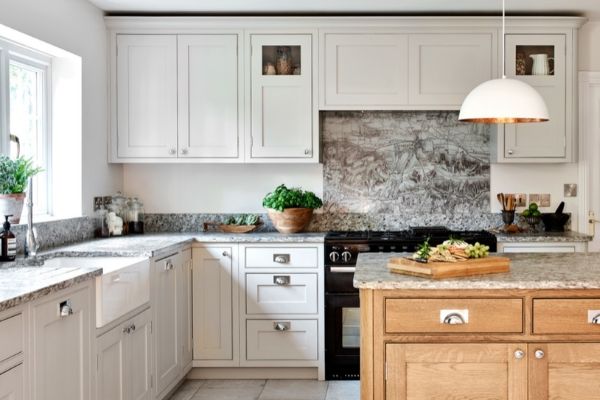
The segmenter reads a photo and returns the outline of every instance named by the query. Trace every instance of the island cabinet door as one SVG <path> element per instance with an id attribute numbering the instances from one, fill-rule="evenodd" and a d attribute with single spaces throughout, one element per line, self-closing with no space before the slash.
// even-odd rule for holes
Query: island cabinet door
<path id="1" fill-rule="evenodd" d="M 397 400 L 464 399 L 462 400 L 498 399 L 523 400 L 527 399 L 527 346 L 514 344 L 386 344 L 386 400 Z"/>
<path id="2" fill-rule="evenodd" d="M 529 344 L 529 351 L 529 400 L 561 399 L 595 400 L 600 398 L 600 343 L 561 343 L 559 344 Z"/>

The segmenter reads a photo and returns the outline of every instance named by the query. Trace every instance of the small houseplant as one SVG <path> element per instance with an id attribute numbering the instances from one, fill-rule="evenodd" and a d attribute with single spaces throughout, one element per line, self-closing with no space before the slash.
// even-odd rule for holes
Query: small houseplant
<path id="1" fill-rule="evenodd" d="M 274 191 L 267 194 L 263 200 L 263 206 L 267 208 L 268 214 L 275 228 L 282 233 L 295 233 L 303 231 L 309 225 L 314 209 L 320 208 L 323 204 L 321 199 L 312 192 L 303 190 L 299 188 L 288 188 L 282 184 L 277 187 Z"/>
<path id="2" fill-rule="evenodd" d="M 25 198 L 25 192 L 27 188 L 29 178 L 34 176 L 43 170 L 34 166 L 32 160 L 21 157 L 13 159 L 5 155 L 0 155 L 0 216 L 9 215 L 13 216 L 8 220 L 13 224 L 19 224 Z"/>

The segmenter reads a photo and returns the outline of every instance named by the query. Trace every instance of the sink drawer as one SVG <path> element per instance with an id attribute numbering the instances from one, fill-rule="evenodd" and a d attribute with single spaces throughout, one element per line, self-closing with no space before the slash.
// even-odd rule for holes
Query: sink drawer
<path id="1" fill-rule="evenodd" d="M 247 360 L 317 360 L 318 354 L 318 324 L 317 320 L 295 320 L 284 319 L 280 320 L 247 320 L 246 331 L 246 338 Z"/>
<path id="2" fill-rule="evenodd" d="M 600 334 L 600 299 L 533 299 L 533 334 Z"/>
<path id="3" fill-rule="evenodd" d="M 318 253 L 318 246 L 296 247 L 257 247 L 245 246 L 245 268 L 267 268 L 280 267 L 311 268 L 317 268 L 319 265 Z"/>
<path id="4" fill-rule="evenodd" d="M 275 274 L 260 274 L 250 273 L 246 275 L 246 310 L 247 314 L 317 314 L 317 274 L 291 274 L 287 273 Z"/>
<path id="5" fill-rule="evenodd" d="M 110 272 L 96 278 L 96 327 L 102 327 L 142 305 L 149 302 L 150 298 L 150 262 L 147 258 L 122 268 Z"/>
<path id="6" fill-rule="evenodd" d="M 388 298 L 385 304 L 385 332 L 390 333 L 519 333 L 523 331 L 523 299 L 458 299 L 454 298 L 434 299 L 427 298 L 415 299 L 408 299 Z M 456 323 L 463 319 L 464 323 L 447 324 L 442 321 L 447 318 Z M 459 314 L 460 318 L 456 316 L 451 314 Z"/>
<path id="7" fill-rule="evenodd" d="M 21 313 L 7 318 L 0 320 L 0 362 L 12 357 L 22 352 L 23 350 L 24 333 L 23 328 L 23 317 Z"/>

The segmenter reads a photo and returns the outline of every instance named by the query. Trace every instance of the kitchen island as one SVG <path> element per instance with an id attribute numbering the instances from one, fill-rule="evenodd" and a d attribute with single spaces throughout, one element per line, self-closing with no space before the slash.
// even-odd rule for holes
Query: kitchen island
<path id="1" fill-rule="evenodd" d="M 597 399 L 600 392 L 600 254 L 512 254 L 510 273 L 441 280 L 433 280 L 390 273 L 386 266 L 388 259 L 404 254 L 363 253 L 358 258 L 353 285 L 360 289 L 361 318 L 361 399 L 504 399 Z"/>

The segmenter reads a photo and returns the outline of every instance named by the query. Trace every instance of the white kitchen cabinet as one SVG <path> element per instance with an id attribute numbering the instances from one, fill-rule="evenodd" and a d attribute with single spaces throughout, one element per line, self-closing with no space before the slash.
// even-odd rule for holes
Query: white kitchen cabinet
<path id="1" fill-rule="evenodd" d="M 20 364 L 4 372 L 0 373 L 0 400 L 24 400 L 24 369 L 23 364 Z"/>
<path id="2" fill-rule="evenodd" d="M 498 132 L 497 157 L 499 162 L 570 162 L 574 160 L 573 152 L 574 118 L 573 104 L 574 92 L 573 86 L 574 73 L 573 46 L 569 34 L 511 34 L 506 34 L 506 73 L 507 77 L 524 81 L 534 87 L 544 99 L 549 111 L 549 121 L 538 123 L 501 125 Z M 531 54 L 546 54 L 549 58 L 550 73 L 546 75 L 533 75 Z"/>
<path id="3" fill-rule="evenodd" d="M 92 398 L 91 381 L 92 329 L 94 325 L 93 290 L 92 281 L 85 283 L 42 298 L 31 305 L 31 374 L 32 400 L 76 400 Z"/>
<path id="4" fill-rule="evenodd" d="M 117 158 L 173 158 L 177 156 L 177 37 L 173 35 L 116 35 L 116 75 L 114 84 L 116 93 L 113 127 L 113 153 Z"/>
<path id="5" fill-rule="evenodd" d="M 247 162 L 267 162 L 271 161 L 288 162 L 318 162 L 318 115 L 314 97 L 316 88 L 313 79 L 313 40 L 316 35 L 308 34 L 279 34 L 275 35 L 259 34 L 249 34 L 251 56 L 250 63 L 250 126 L 248 142 L 250 146 L 247 152 Z M 289 52 L 287 75 L 280 74 L 284 67 L 275 75 L 269 74 L 268 70 L 276 71 L 278 54 L 283 49 Z"/>
<path id="6" fill-rule="evenodd" d="M 151 378 L 151 311 L 147 310 L 124 322 L 101 336 L 97 340 L 97 399 L 126 400 L 148 400 L 152 398 Z"/>
<path id="7" fill-rule="evenodd" d="M 181 365 L 184 370 L 191 366 L 193 355 L 192 324 L 192 290 L 193 286 L 192 267 L 192 253 L 191 249 L 186 249 L 180 253 L 180 266 L 177 270 L 178 280 L 178 309 L 179 341 L 181 348 L 181 354 L 180 359 Z"/>
<path id="8" fill-rule="evenodd" d="M 214 162 L 220 159 L 232 161 L 244 159 L 240 147 L 240 139 L 243 135 L 243 59 L 238 56 L 239 34 L 201 34 L 199 35 L 178 35 L 178 42 L 178 117 L 178 137 L 179 157 L 203 159 Z"/>
<path id="9" fill-rule="evenodd" d="M 326 33 L 321 38 L 324 49 L 324 75 L 322 85 L 323 91 L 321 108 L 326 109 L 343 109 L 359 107 L 361 109 L 379 109 L 391 106 L 400 106 L 408 104 L 408 35 L 404 34 L 361 33 L 357 34 Z"/>
<path id="10" fill-rule="evenodd" d="M 207 360 L 203 363 L 195 363 L 196 366 L 237 366 L 238 359 L 237 344 L 239 335 L 237 318 L 238 314 L 237 259 L 238 245 L 199 246 L 193 249 L 193 322 L 194 341 L 193 354 L 194 360 Z"/>
<path id="11" fill-rule="evenodd" d="M 179 342 L 179 336 L 178 315 L 180 311 L 178 307 L 178 292 L 177 269 L 180 258 L 179 253 L 175 252 L 155 260 L 153 268 L 154 280 L 154 293 L 152 306 L 154 310 L 154 330 L 156 394 L 160 396 L 179 376 L 181 364 L 180 360 L 181 354 Z"/>
<path id="12" fill-rule="evenodd" d="M 319 333 L 317 320 L 282 319 L 280 320 L 247 320 L 246 335 L 246 353 L 248 361 L 281 360 L 288 361 L 292 360 L 299 361 L 303 360 L 312 361 L 318 361 L 318 342 L 317 338 Z"/>
<path id="13" fill-rule="evenodd" d="M 408 54 L 409 66 L 409 104 L 413 105 L 430 106 L 446 109 L 459 109 L 464 99 L 471 90 L 480 84 L 495 77 L 496 72 L 495 53 L 495 34 L 491 32 L 485 33 L 470 33 L 422 34 L 411 34 L 409 38 L 409 50 Z"/>

